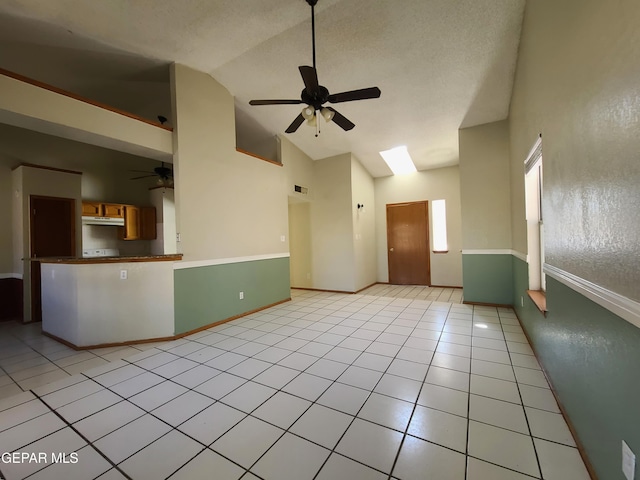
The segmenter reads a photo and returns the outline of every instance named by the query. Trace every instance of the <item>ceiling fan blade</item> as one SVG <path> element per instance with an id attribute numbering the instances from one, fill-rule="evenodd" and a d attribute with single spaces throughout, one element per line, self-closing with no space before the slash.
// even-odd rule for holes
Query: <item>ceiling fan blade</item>
<path id="1" fill-rule="evenodd" d="M 270 105 L 291 104 L 299 104 L 304 103 L 300 100 L 282 99 L 277 99 L 273 100 L 252 100 L 248 103 L 251 105 Z"/>
<path id="2" fill-rule="evenodd" d="M 380 88 L 376 87 L 368 88 L 350 91 L 329 95 L 328 101 L 332 103 L 336 103 L 375 98 L 379 98 L 381 94 Z"/>
<path id="3" fill-rule="evenodd" d="M 287 133 L 294 133 L 300 126 L 305 120 L 305 118 L 301 115 L 303 114 L 299 114 L 285 131 Z"/>
<path id="4" fill-rule="evenodd" d="M 299 66 L 299 70 L 306 88 L 307 92 L 310 93 L 314 91 L 318 88 L 318 82 L 317 73 L 315 68 L 310 66 Z"/>
<path id="5" fill-rule="evenodd" d="M 149 175 L 141 176 L 132 178 L 129 180 L 136 180 L 146 178 L 158 176 L 155 174 L 151 174 Z"/>
<path id="6" fill-rule="evenodd" d="M 334 113 L 332 121 L 342 128 L 343 130 L 348 131 L 354 128 L 355 124 L 353 123 L 334 109 L 330 107 L 326 107 Z"/>

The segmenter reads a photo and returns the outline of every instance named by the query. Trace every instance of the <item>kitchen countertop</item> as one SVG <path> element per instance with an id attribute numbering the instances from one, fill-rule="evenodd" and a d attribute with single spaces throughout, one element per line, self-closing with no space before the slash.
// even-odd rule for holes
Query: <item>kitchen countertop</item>
<path id="1" fill-rule="evenodd" d="M 146 262 L 171 261 L 178 261 L 182 260 L 182 254 L 169 254 L 165 255 L 128 256 L 106 257 L 51 257 L 31 258 L 32 261 L 38 261 L 42 263 L 73 264 L 92 264 L 115 263 Z"/>

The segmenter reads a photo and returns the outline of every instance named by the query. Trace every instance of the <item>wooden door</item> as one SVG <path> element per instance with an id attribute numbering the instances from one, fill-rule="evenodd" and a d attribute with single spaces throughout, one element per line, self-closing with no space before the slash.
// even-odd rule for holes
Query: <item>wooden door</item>
<path id="1" fill-rule="evenodd" d="M 389 283 L 399 285 L 430 285 L 429 239 L 428 218 L 428 205 L 426 201 L 387 205 L 387 243 L 388 249 Z"/>
<path id="2" fill-rule="evenodd" d="M 53 257 L 70 257 L 75 256 L 75 199 L 36 196 L 32 195 L 30 199 L 30 241 L 32 258 Z M 41 321 L 41 299 L 40 262 L 36 260 L 31 260 L 31 291 L 32 321 Z"/>

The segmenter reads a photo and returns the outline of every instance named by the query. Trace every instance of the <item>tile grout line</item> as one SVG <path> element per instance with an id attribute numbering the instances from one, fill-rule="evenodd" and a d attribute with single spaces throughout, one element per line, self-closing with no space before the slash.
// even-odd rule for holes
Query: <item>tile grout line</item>
<path id="1" fill-rule="evenodd" d="M 123 476 L 129 480 L 133 480 L 99 449 L 71 424 L 54 409 L 41 397 L 36 393 L 32 392 L 36 397 L 39 400 L 65 424 L 69 428 L 72 430 L 80 437 L 111 465 L 120 472 Z M 35 440 L 37 441 L 41 439 Z M 107 472 L 105 471 L 103 474 Z"/>

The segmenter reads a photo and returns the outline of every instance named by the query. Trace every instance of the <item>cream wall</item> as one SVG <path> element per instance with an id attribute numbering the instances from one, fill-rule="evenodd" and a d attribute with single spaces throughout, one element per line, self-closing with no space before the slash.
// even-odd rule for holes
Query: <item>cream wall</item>
<path id="1" fill-rule="evenodd" d="M 81 212 L 81 175 L 73 174 L 22 166 L 13 171 L 12 180 L 12 189 L 14 193 L 13 204 L 13 216 L 12 229 L 14 233 L 13 242 L 13 263 L 15 273 L 22 275 L 23 281 L 23 315 L 24 321 L 31 321 L 31 291 L 29 287 L 31 279 L 30 268 L 30 223 L 29 219 L 30 195 L 36 195 L 74 199 L 76 208 L 76 254 L 81 253 L 81 229 L 79 228 Z"/>
<path id="2" fill-rule="evenodd" d="M 138 155 L 167 160 L 171 158 L 172 144 L 171 133 L 166 130 L 82 101 L 32 85 L 4 75 L 0 75 L 0 90 L 3 94 L 0 98 L 0 123 L 7 124 L 69 139 L 89 143 Z"/>
<path id="3" fill-rule="evenodd" d="M 12 200 L 13 194 L 11 172 L 10 167 L 2 163 L 2 157 L 0 154 L 0 224 L 6 226 L 0 230 L 0 279 L 3 275 L 7 277 L 18 272 L 14 272 L 12 250 L 12 228 L 5 227 L 12 224 Z"/>
<path id="4" fill-rule="evenodd" d="M 313 270 L 312 275 L 314 288 L 345 291 L 354 291 L 355 286 L 354 273 L 354 252 L 351 187 L 351 154 L 345 154 L 320 160 L 314 162 L 314 199 L 311 209 L 312 259 Z"/>
<path id="5" fill-rule="evenodd" d="M 431 280 L 433 285 L 454 286 L 462 286 L 461 231 L 461 217 L 459 168 L 457 166 L 423 171 L 405 175 L 395 175 L 375 179 L 375 195 L 377 262 L 377 281 L 382 282 L 388 282 L 388 268 L 386 222 L 386 204 L 416 201 L 445 199 L 447 216 L 447 229 L 449 253 L 445 254 L 431 254 Z"/>
<path id="6" fill-rule="evenodd" d="M 375 225 L 375 195 L 374 180 L 357 159 L 352 156 L 351 163 L 351 180 L 352 190 L 351 201 L 352 221 L 353 225 L 354 259 L 355 270 L 354 275 L 354 292 L 364 288 L 376 282 L 377 275 Z M 357 210 L 357 204 L 365 204 L 364 210 Z"/>
<path id="7" fill-rule="evenodd" d="M 640 162 L 637 155 L 640 150 L 640 61 L 640 4 L 634 0 L 627 0 L 611 3 L 592 0 L 570 0 L 560 3 L 549 0 L 539 0 L 528 4 L 511 107 L 511 163 L 513 246 L 520 251 L 526 251 L 526 226 L 524 216 L 524 176 L 523 163 L 538 134 L 542 133 L 543 150 L 545 241 L 546 263 L 633 300 L 640 301 L 640 222 L 637 215 L 640 210 Z"/>
<path id="8" fill-rule="evenodd" d="M 234 100 L 228 91 L 209 75 L 181 65 L 173 65 L 171 69 L 172 85 L 172 100 L 174 104 L 174 163 L 177 231 L 181 238 L 177 250 L 185 255 L 183 261 L 191 261 L 286 253 L 288 249 L 287 201 L 284 172 L 282 167 L 236 152 L 235 147 Z"/>
<path id="9" fill-rule="evenodd" d="M 313 279 L 311 223 L 310 202 L 297 201 L 289 204 L 288 212 L 289 214 L 289 237 L 290 259 L 290 279 L 292 287 L 303 288 L 313 288 Z"/>
<path id="10" fill-rule="evenodd" d="M 461 205 L 462 249 L 511 249 L 510 171 L 509 166 L 509 130 L 507 120 L 459 130 L 460 163 L 459 165 Z"/>

